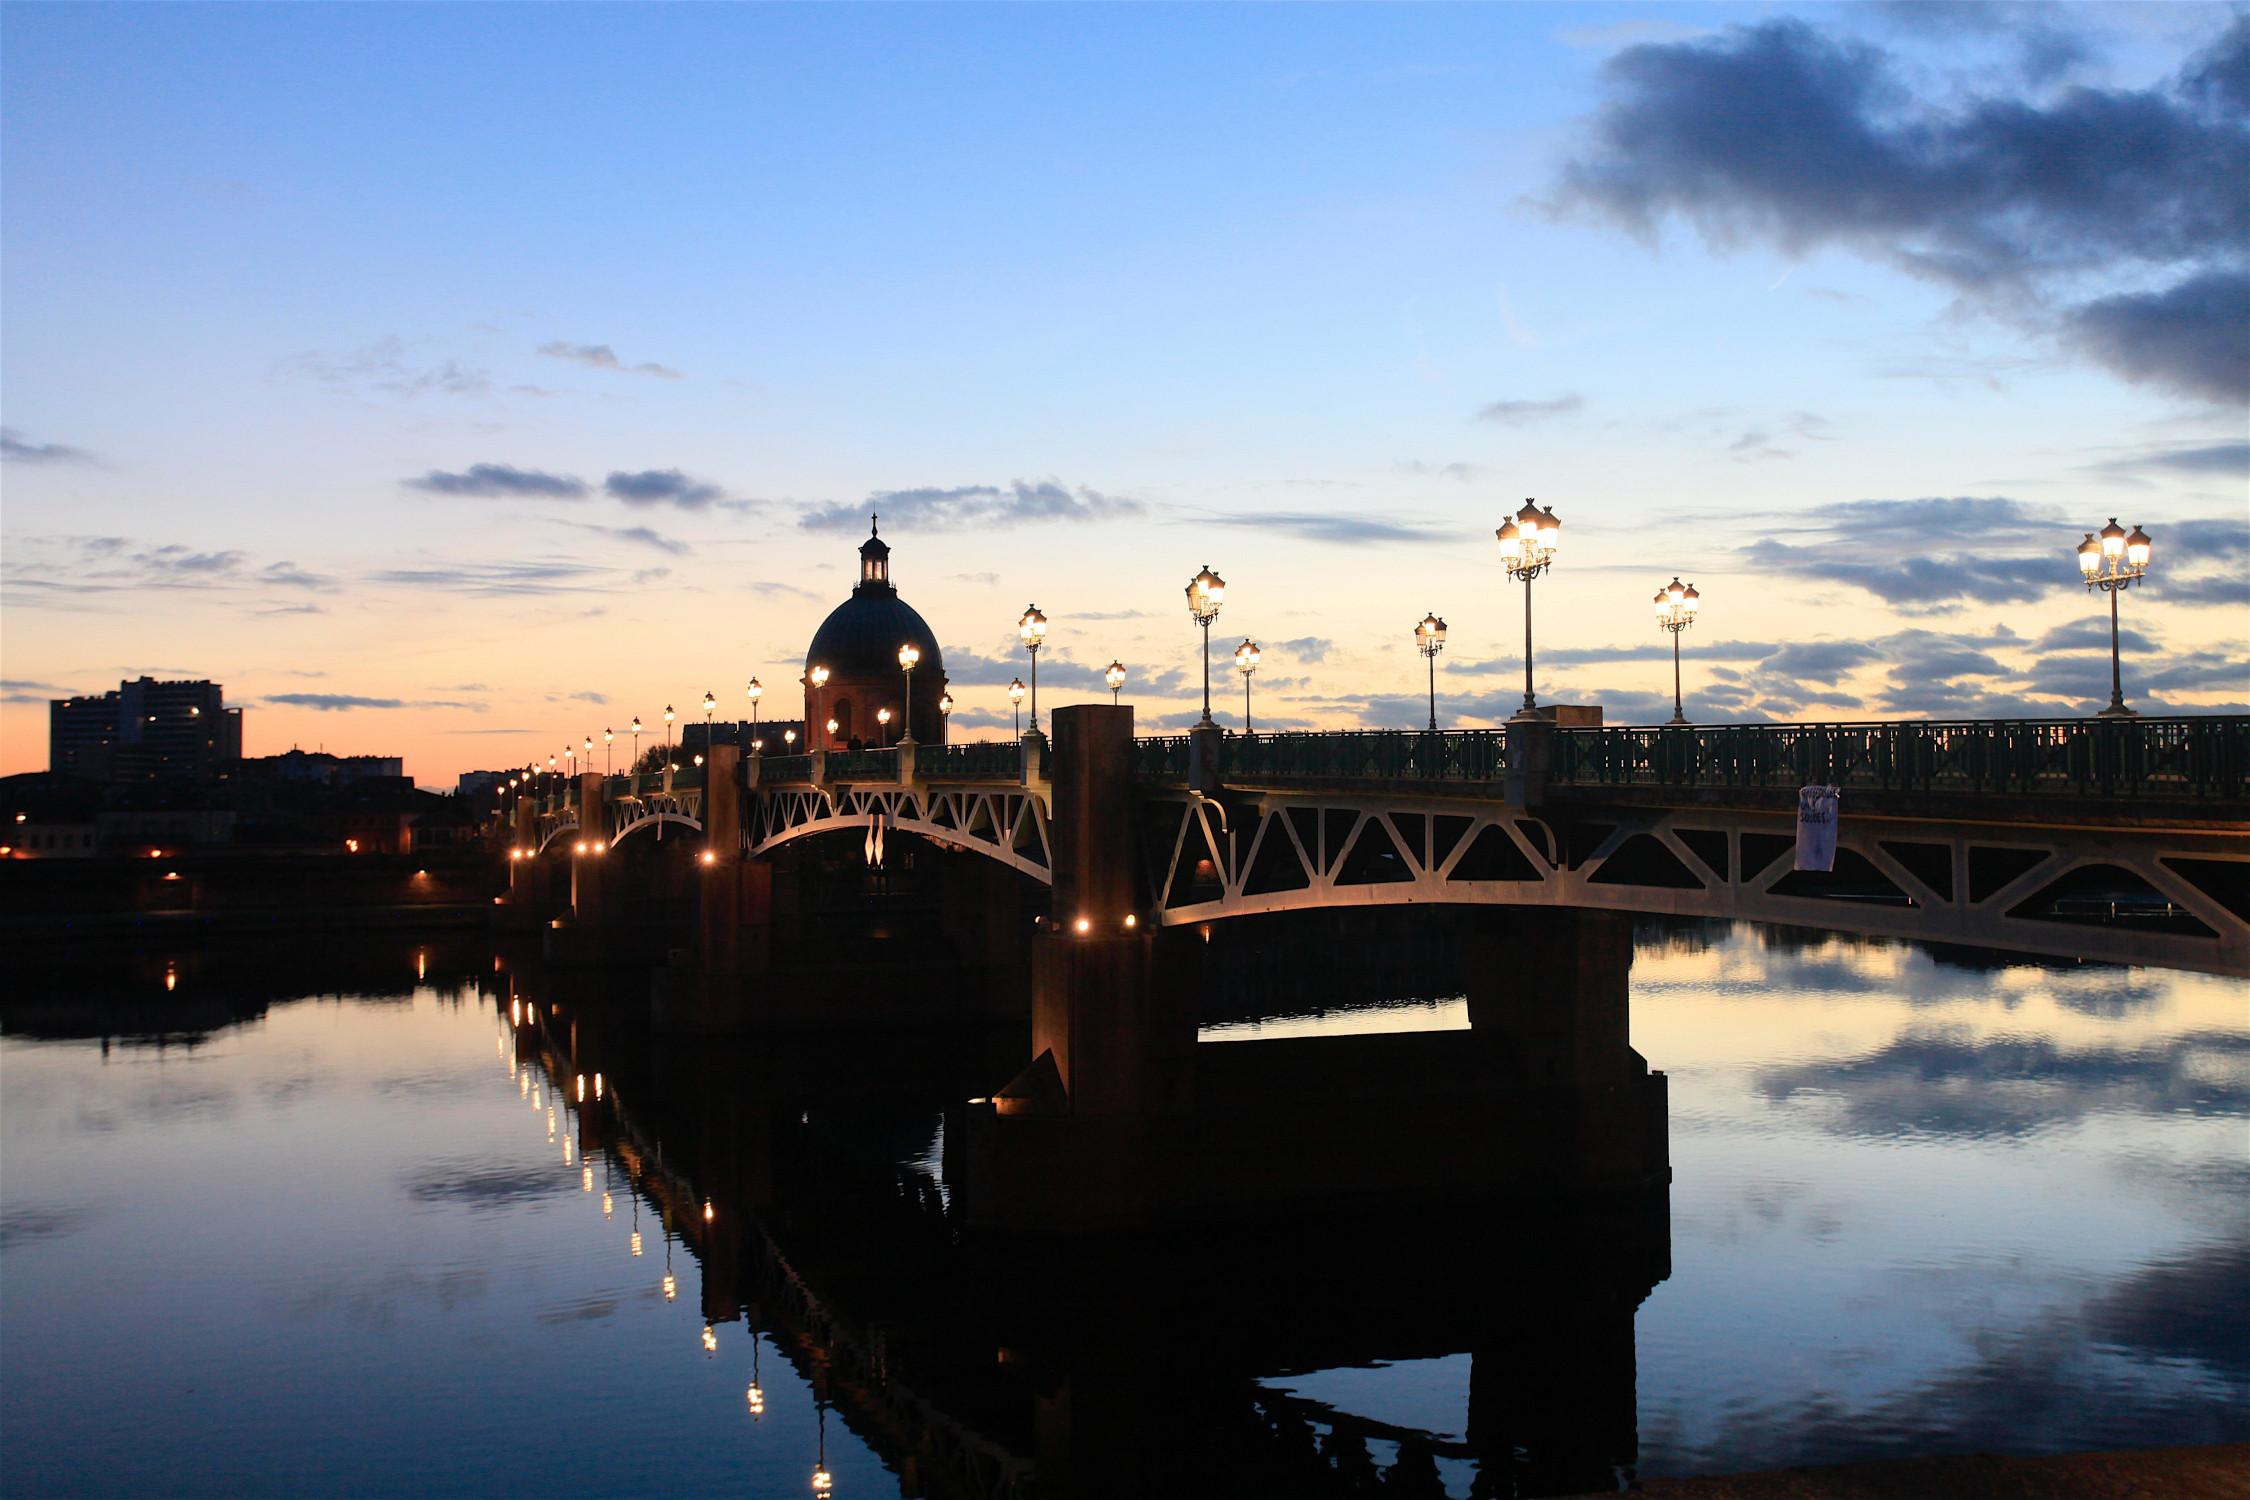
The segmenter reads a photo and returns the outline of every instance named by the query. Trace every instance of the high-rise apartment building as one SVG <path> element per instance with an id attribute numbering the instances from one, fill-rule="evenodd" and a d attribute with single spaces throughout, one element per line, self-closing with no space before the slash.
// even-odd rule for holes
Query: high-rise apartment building
<path id="1" fill-rule="evenodd" d="M 242 710 L 224 706 L 222 686 L 208 681 L 159 681 L 144 675 L 106 694 L 50 701 L 50 769 L 102 780 L 210 779 L 241 758 Z"/>

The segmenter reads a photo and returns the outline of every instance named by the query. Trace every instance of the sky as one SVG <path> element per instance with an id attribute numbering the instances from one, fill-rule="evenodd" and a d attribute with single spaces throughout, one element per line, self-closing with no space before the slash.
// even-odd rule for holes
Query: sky
<path id="1" fill-rule="evenodd" d="M 1226 651 L 1256 638 L 1258 728 L 1415 725 L 1429 712 L 1411 627 L 1429 610 L 1449 622 L 1435 693 L 1446 726 L 1495 724 L 1522 702 L 1523 604 L 1491 534 L 1529 496 L 1563 521 L 1557 564 L 1533 586 L 1538 694 L 1633 724 L 1670 716 L 1671 650 L 1649 601 L 1675 575 L 1699 587 L 1703 612 L 1682 641 L 1687 713 L 1698 721 L 2079 715 L 2108 699 L 2107 602 L 2079 584 L 2072 549 L 2113 515 L 2155 537 L 2151 576 L 2123 598 L 2126 695 L 2141 708 L 2250 712 L 2250 11 L 2215 5 L 793 6 L 9 5 L 0 32 L 0 772 L 42 769 L 48 700 L 142 674 L 215 678 L 245 709 L 245 750 L 397 754 L 424 785 L 525 762 L 711 692 L 737 717 L 753 674 L 786 702 L 814 628 L 851 585 L 868 512 L 881 511 L 896 583 L 943 643 L 960 739 L 1007 735 L 1017 615 L 1034 602 L 1050 617 L 1041 706 L 1093 699 L 1114 656 L 1142 733 L 1185 726 L 1200 711 L 1198 641 L 1181 589 L 1207 563 L 1230 584 L 1212 635 L 1221 714 L 1242 711 Z"/>

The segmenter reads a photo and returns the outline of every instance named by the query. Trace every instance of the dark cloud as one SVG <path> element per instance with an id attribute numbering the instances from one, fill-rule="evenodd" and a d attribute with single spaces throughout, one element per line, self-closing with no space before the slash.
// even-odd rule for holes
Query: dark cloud
<path id="1" fill-rule="evenodd" d="M 2250 488 L 2250 442 L 2226 441 L 2215 443 L 2160 449 L 2110 460 L 2094 466 L 2101 471 L 2124 473 L 2155 470 L 2194 475 L 2215 475 L 2239 481 Z"/>
<path id="2" fill-rule="evenodd" d="M 1037 481 L 1012 480 L 1007 486 L 974 485 L 949 488 L 925 487 L 872 493 L 865 502 L 856 505 L 838 502 L 815 507 L 800 518 L 800 526 L 807 530 L 858 531 L 872 511 L 888 515 L 909 531 L 939 531 L 1064 521 L 1093 522 L 1143 514 L 1147 507 L 1137 499 L 1109 495 L 1084 486 L 1070 488 L 1051 478 Z"/>
<path id="3" fill-rule="evenodd" d="M 691 479 L 678 469 L 630 472 L 614 471 L 605 478 L 603 489 L 610 496 L 634 507 L 668 505 L 684 510 L 701 511 L 723 497 L 724 491 L 717 485 Z"/>
<path id="4" fill-rule="evenodd" d="M 314 709 L 320 711 L 346 711 L 356 709 L 390 709 L 415 708 L 466 709 L 479 712 L 484 711 L 484 705 L 468 702 L 440 700 L 408 700 L 345 694 L 307 693 L 268 694 L 264 701 L 268 703 Z"/>
<path id="5" fill-rule="evenodd" d="M 683 371 L 655 362 L 625 363 L 608 344 L 584 344 L 565 341 L 551 341 L 539 347 L 538 354 L 582 364 L 594 368 L 619 372 L 641 374 L 672 380 L 683 379 Z"/>
<path id="6" fill-rule="evenodd" d="M 86 464 L 94 462 L 93 455 L 83 449 L 55 443 L 36 443 L 25 440 L 15 429 L 0 427 L 0 461 L 31 464 Z"/>
<path id="7" fill-rule="evenodd" d="M 1304 663 L 1318 663 L 1324 661 L 1332 650 L 1334 643 L 1327 638 L 1315 637 L 1302 637 L 1274 643 L 1269 649 L 1292 656 Z"/>
<path id="8" fill-rule="evenodd" d="M 1566 393 L 1552 398 L 1498 400 L 1480 408 L 1476 415 L 1476 420 L 1501 425 L 1522 425 L 1575 413 L 1585 406 L 1584 398 L 1576 393 Z"/>
<path id="9" fill-rule="evenodd" d="M 588 484 L 577 478 L 503 464 L 479 463 L 459 472 L 432 470 L 420 477 L 401 481 L 408 487 L 435 494 L 489 498 L 523 498 L 582 499 L 590 492 Z"/>
<path id="10" fill-rule="evenodd" d="M 2069 528 L 2012 499 L 1997 497 L 1928 497 L 1909 500 L 1857 500 L 1809 508 L 1768 529 L 1782 534 L 1762 537 L 1737 554 L 1755 569 L 1859 587 L 1907 614 L 1950 613 L 1968 605 L 2020 602 L 2042 597 L 2077 577 Z"/>
<path id="11" fill-rule="evenodd" d="M 2250 266 L 2250 125 L 2237 101 L 2250 85 L 2250 16 L 2235 16 L 2219 39 L 2165 83 L 2144 90 L 2065 89 L 2045 99 L 1988 94 L 1954 103 L 1916 96 L 1914 74 L 1882 49 L 1782 17 L 1710 38 L 1628 48 L 1605 65 L 1606 100 L 1558 183 L 1556 210 L 1607 219 L 1653 244 L 1666 221 L 1684 219 L 1718 247 L 1762 242 L 1801 257 L 1833 245 L 1854 250 L 1955 290 L 1967 303 L 2026 325 L 2058 328 L 2065 342 L 2121 375 L 2192 396 L 2235 402 L 2250 394 Z M 2127 282 L 2110 295 L 2068 305 L 2088 274 Z"/>
<path id="12" fill-rule="evenodd" d="M 275 586 L 314 589 L 325 589 L 335 587 L 337 581 L 334 577 L 312 572 L 285 560 L 268 565 L 257 574 L 257 581 Z"/>
<path id="13" fill-rule="evenodd" d="M 946 673 L 957 696 L 964 688 L 1003 687 L 1017 677 L 1029 680 L 1028 657 L 1012 651 L 991 656 L 962 645 L 943 646 Z M 1108 688 L 1102 677 L 1108 659 L 1095 664 L 1056 658 L 1051 650 L 1043 653 L 1039 673 L 1043 713 L 1057 701 L 1047 698 L 1050 690 L 1099 694 L 1099 701 L 1108 702 Z M 1153 672 L 1129 662 L 1128 691 L 1156 694 L 1186 693 L 1192 686 L 1185 671 L 1175 667 Z M 1192 685 L 1199 688 L 1200 677 Z"/>

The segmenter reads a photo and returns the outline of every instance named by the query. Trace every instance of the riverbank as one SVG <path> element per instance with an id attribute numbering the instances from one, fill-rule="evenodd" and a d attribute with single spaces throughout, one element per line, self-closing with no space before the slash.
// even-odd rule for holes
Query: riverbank
<path id="1" fill-rule="evenodd" d="M 2160 1500 L 2250 1500 L 2250 1443 L 2011 1458 L 1982 1454 L 1914 1458 L 1773 1471 L 1745 1475 L 1645 1481 L 1639 1492 L 1659 1500 Z"/>

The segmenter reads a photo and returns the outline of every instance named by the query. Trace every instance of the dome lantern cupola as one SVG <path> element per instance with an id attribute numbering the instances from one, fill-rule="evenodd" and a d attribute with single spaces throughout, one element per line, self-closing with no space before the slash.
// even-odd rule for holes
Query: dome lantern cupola
<path id="1" fill-rule="evenodd" d="M 860 547 L 861 566 L 860 577 L 855 593 L 869 591 L 895 592 L 888 575 L 889 547 L 879 537 L 879 515 L 871 514 L 871 535 Z"/>

